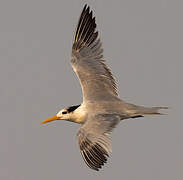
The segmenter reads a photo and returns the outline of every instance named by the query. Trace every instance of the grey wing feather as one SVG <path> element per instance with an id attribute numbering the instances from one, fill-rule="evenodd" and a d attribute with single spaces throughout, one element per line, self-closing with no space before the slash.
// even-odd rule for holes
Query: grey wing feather
<path id="1" fill-rule="evenodd" d="M 109 98 L 114 96 L 118 96 L 117 91 L 117 87 L 113 76 L 110 70 L 103 59 L 103 53 L 102 44 L 98 36 L 96 29 L 95 17 L 92 16 L 92 12 L 89 7 L 85 6 L 82 12 L 76 29 L 72 50 L 71 64 L 79 79 L 82 87 L 83 95 L 84 100 L 99 100 L 107 97 Z"/>
<path id="2" fill-rule="evenodd" d="M 107 158 L 112 150 L 111 142 L 109 136 L 109 134 L 115 126 L 119 123 L 120 119 L 120 118 L 114 115 L 108 114 L 98 114 L 100 115 L 90 116 L 84 124 L 79 130 L 77 135 L 78 137 L 78 141 L 81 153 L 82 156 L 87 165 L 91 168 L 98 171 L 107 161 Z"/>

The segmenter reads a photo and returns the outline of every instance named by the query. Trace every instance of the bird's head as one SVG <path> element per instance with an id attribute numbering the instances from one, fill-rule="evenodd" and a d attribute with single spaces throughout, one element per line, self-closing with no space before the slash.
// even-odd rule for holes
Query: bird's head
<path id="1" fill-rule="evenodd" d="M 66 108 L 60 110 L 57 114 L 50 118 L 46 120 L 45 120 L 39 124 L 43 124 L 56 120 L 62 120 L 73 121 L 73 117 L 74 117 L 73 113 L 75 109 L 76 109 L 81 105 L 76 105 L 78 106 L 73 106 Z"/>
<path id="2" fill-rule="evenodd" d="M 43 124 L 56 120 L 69 120 L 71 115 L 68 111 L 67 108 L 63 108 L 65 109 L 60 110 L 57 114 L 52 117 L 47 119 L 48 120 L 44 120 L 43 122 L 40 123 Z"/>

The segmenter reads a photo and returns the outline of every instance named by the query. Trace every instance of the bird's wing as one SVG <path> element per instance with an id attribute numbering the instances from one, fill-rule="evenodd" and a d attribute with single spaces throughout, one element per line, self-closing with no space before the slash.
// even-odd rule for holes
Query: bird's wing
<path id="1" fill-rule="evenodd" d="M 107 158 L 112 150 L 111 142 L 110 141 L 109 134 L 115 126 L 119 123 L 120 119 L 119 117 L 114 115 L 108 114 L 97 114 L 99 115 L 94 115 L 89 117 L 82 127 L 79 130 L 77 135 L 78 137 L 78 141 L 81 153 L 84 160 L 89 167 L 93 169 L 98 171 L 107 160 Z"/>
<path id="2" fill-rule="evenodd" d="M 85 5 L 80 17 L 76 30 L 73 43 L 72 51 L 71 64 L 79 79 L 82 87 L 83 96 L 83 100 L 99 100 L 116 96 L 118 96 L 117 91 L 117 87 L 113 76 L 110 70 L 106 64 L 103 58 L 103 53 L 102 44 L 99 38 L 98 33 L 96 29 L 95 17 L 92 16 L 92 11 L 90 11 L 90 8 Z"/>

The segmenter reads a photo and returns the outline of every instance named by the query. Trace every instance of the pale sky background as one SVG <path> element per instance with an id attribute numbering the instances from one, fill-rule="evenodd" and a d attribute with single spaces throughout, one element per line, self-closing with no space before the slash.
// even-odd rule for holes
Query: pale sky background
<path id="1" fill-rule="evenodd" d="M 0 134 L 0 180 L 50 180 L 66 179 L 109 180 L 113 179 L 132 180 L 183 180 L 183 121 L 182 117 L 183 67 L 183 0 L 113 0 L 87 1 L 75 0 L 71 1 L 67 0 L 0 0 L 0 113 L 1 117 Z M 89 4 L 94 12 L 100 35 L 103 42 L 105 59 L 111 68 L 119 86 L 120 97 L 129 102 L 141 105 L 152 106 L 167 106 L 171 107 L 166 116 L 149 117 L 123 121 L 112 133 L 113 153 L 104 168 L 97 173 L 86 166 L 80 154 L 76 138 L 76 134 L 80 125 L 63 121 L 59 121 L 43 126 L 40 122 L 55 114 L 63 107 L 78 104 L 82 99 L 80 85 L 70 65 L 70 58 L 73 35 L 79 16 L 85 3 Z"/>

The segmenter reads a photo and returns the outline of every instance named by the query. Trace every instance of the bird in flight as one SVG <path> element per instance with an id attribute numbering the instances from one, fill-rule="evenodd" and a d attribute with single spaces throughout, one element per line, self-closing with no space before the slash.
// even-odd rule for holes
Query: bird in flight
<path id="1" fill-rule="evenodd" d="M 83 96 L 83 102 L 79 105 L 72 106 L 62 109 L 54 116 L 42 122 L 41 124 L 47 123 L 56 120 L 65 120 L 81 124 L 81 126 L 77 134 L 78 142 L 81 154 L 85 162 L 90 168 L 98 171 L 106 162 L 109 155 L 112 150 L 111 142 L 109 136 L 113 129 L 123 119 L 144 117 L 146 115 L 153 115 L 162 114 L 158 111 L 161 109 L 166 109 L 166 107 L 148 107 L 140 106 L 128 103 L 120 99 L 117 90 L 117 86 L 111 71 L 103 58 L 103 51 L 102 44 L 97 31 L 95 18 L 89 6 L 85 5 L 80 16 L 74 36 L 71 59 L 71 64 L 80 82 Z"/>

